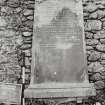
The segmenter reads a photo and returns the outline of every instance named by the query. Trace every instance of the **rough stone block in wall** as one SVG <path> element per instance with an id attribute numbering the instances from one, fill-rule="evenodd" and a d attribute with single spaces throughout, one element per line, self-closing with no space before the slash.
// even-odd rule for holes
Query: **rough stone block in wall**
<path id="1" fill-rule="evenodd" d="M 101 64 L 99 63 L 101 62 L 95 61 L 97 62 L 93 62 L 88 65 L 88 71 L 94 74 L 94 73 L 99 72 L 99 73 L 103 71 L 105 71 L 105 69 L 103 65 Z"/>
<path id="2" fill-rule="evenodd" d="M 102 22 L 99 20 L 87 20 L 87 22 L 85 24 L 85 30 L 88 31 L 95 31 L 103 29 L 102 28 Z"/>
<path id="3" fill-rule="evenodd" d="M 93 84 L 95 84 L 95 88 L 98 89 L 104 89 L 105 85 L 105 83 L 101 80 L 99 81 L 97 81 Z"/>
<path id="4" fill-rule="evenodd" d="M 105 39 L 100 39 L 100 43 L 103 44 L 105 44 Z"/>
<path id="5" fill-rule="evenodd" d="M 93 39 L 94 35 L 92 32 L 85 32 L 85 38 L 88 39 Z"/>
<path id="6" fill-rule="evenodd" d="M 105 10 L 102 9 L 101 11 L 100 9 L 90 14 L 89 18 L 94 19 L 101 19 L 105 17 Z"/>
<path id="7" fill-rule="evenodd" d="M 97 31 L 94 35 L 94 39 L 105 39 L 105 30 L 103 29 L 99 31 Z"/>
<path id="8" fill-rule="evenodd" d="M 103 44 L 99 43 L 96 47 L 96 50 L 101 52 L 105 52 L 105 44 Z"/>
<path id="9" fill-rule="evenodd" d="M 91 50 L 88 58 L 88 61 L 92 61 L 90 62 L 94 61 L 92 62 L 97 61 L 101 58 L 100 52 L 97 52 L 93 50 L 92 51 Z"/>
<path id="10" fill-rule="evenodd" d="M 33 14 L 33 10 L 26 9 L 23 11 L 23 15 L 27 17 L 28 16 L 32 16 Z"/>
<path id="11" fill-rule="evenodd" d="M 90 46 L 94 46 L 98 44 L 100 42 L 96 39 L 87 39 L 86 41 L 86 45 Z"/>
<path id="12" fill-rule="evenodd" d="M 87 52 L 86 53 L 90 50 L 94 50 L 94 47 L 90 46 L 87 45 L 86 48 Z"/>
<path id="13" fill-rule="evenodd" d="M 93 81 L 98 81 L 102 80 L 102 77 L 100 73 L 95 73 L 94 75 L 90 76 L 90 80 Z"/>

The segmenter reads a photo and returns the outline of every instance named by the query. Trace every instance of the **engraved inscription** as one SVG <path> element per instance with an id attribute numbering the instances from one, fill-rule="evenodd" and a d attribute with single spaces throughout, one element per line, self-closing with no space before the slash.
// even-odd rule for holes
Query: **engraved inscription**
<path id="1" fill-rule="evenodd" d="M 37 83 L 48 82 L 83 82 L 84 80 L 84 76 L 81 75 L 84 73 L 84 67 L 86 62 L 84 60 L 83 39 L 83 27 L 80 26 L 81 17 L 78 13 L 76 9 L 73 10 L 68 3 L 71 3 L 69 2 L 67 3 L 68 0 L 66 0 L 66 3 L 62 5 L 56 2 L 57 5 L 55 5 L 53 1 L 47 4 L 46 5 L 42 11 L 42 9 L 40 10 L 39 8 L 42 8 L 44 4 L 40 5 L 36 10 L 37 17 L 36 15 L 36 17 L 37 23 L 35 27 L 35 43 L 36 41 L 35 48 L 36 60 L 35 77 L 35 81 L 39 82 Z M 41 12 L 42 14 L 42 15 L 40 14 Z M 48 13 L 48 18 L 47 16 Z M 39 21 L 38 19 L 39 16 Z"/>

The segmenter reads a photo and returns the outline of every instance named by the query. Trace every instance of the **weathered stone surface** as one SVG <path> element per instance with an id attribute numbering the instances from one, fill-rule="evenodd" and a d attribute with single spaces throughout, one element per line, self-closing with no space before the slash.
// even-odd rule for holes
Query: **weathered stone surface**
<path id="1" fill-rule="evenodd" d="M 100 43 L 103 44 L 105 44 L 105 39 L 100 39 Z"/>
<path id="2" fill-rule="evenodd" d="M 21 13 L 21 8 L 17 6 L 19 6 L 19 2 L 21 1 L 17 0 L 8 0 L 8 3 L 7 0 L 0 0 L 0 7 L 1 5 L 0 10 L 0 55 L 2 60 L 0 60 L 1 65 L 0 64 L 0 68 L 3 64 L 3 69 L 5 73 L 4 76 L 5 77 L 7 77 L 1 81 L 7 82 L 11 82 L 13 83 L 18 81 L 18 80 L 17 76 L 19 75 L 21 71 L 21 67 L 19 65 L 18 61 L 16 48 L 17 46 L 22 44 L 22 39 L 21 34 L 18 28 L 17 27 L 19 26 L 21 22 L 19 21 L 21 20 L 19 20 L 21 16 L 17 13 Z M 5 2 L 4 3 L 2 6 L 1 2 Z M 16 27 L 17 29 L 18 30 L 14 30 Z M 0 78 L 1 80 L 1 76 Z"/>
<path id="3" fill-rule="evenodd" d="M 23 10 L 21 9 L 23 8 L 19 7 L 15 9 L 16 13 L 19 13 Z"/>
<path id="4" fill-rule="evenodd" d="M 32 46 L 31 44 L 25 44 L 21 46 L 20 49 L 23 50 L 27 50 L 33 47 Z"/>
<path id="5" fill-rule="evenodd" d="M 32 32 L 27 31 L 22 33 L 24 34 L 22 35 L 27 36 L 31 36 L 32 34 Z"/>
<path id="6" fill-rule="evenodd" d="M 105 83 L 102 81 L 99 81 L 95 82 L 95 88 L 98 89 L 103 89 L 105 87 Z"/>
<path id="7" fill-rule="evenodd" d="M 105 104 L 105 102 L 104 102 L 104 89 L 100 89 L 96 91 L 96 93 L 97 94 L 95 98 L 97 100 L 97 102 L 101 103 L 101 105 L 104 105 Z M 100 104 L 99 105 L 100 105 Z"/>
<path id="8" fill-rule="evenodd" d="M 3 18 L 5 17 L 0 16 L 0 27 L 5 27 L 7 24 L 5 19 Z"/>
<path id="9" fill-rule="evenodd" d="M 91 14 L 90 14 L 89 18 L 97 19 L 101 19 L 101 18 L 105 17 L 105 10 L 98 10 L 96 11 Z"/>
<path id="10" fill-rule="evenodd" d="M 25 69 L 26 74 L 27 73 L 30 73 L 32 71 L 29 69 Z"/>
<path id="11" fill-rule="evenodd" d="M 93 74 L 90 78 L 91 81 L 97 81 L 102 80 L 102 77 L 100 73 L 97 73 Z"/>
<path id="12" fill-rule="evenodd" d="M 103 65 L 105 65 L 105 60 L 101 60 L 100 63 Z"/>
<path id="13" fill-rule="evenodd" d="M 4 34 L 6 37 L 9 36 L 14 36 L 16 33 L 16 31 L 12 30 L 6 30 L 5 29 Z"/>
<path id="14" fill-rule="evenodd" d="M 24 23 L 23 25 L 25 26 L 20 27 L 21 32 L 26 32 L 27 31 L 32 32 L 33 30 L 31 29 L 34 29 L 27 26 L 26 27 Z M 32 24 L 31 23 L 31 25 L 32 25 Z"/>
<path id="15" fill-rule="evenodd" d="M 103 21 L 103 27 L 105 30 L 105 21 Z"/>
<path id="16" fill-rule="evenodd" d="M 27 9 L 26 11 L 25 9 L 23 14 L 26 16 L 33 15 L 33 12 L 35 11 L 31 10 Z"/>
<path id="17" fill-rule="evenodd" d="M 94 35 L 93 33 L 89 32 L 85 32 L 85 35 L 86 39 L 92 39 Z"/>
<path id="18" fill-rule="evenodd" d="M 25 76 L 25 80 L 28 81 L 29 81 L 30 76 L 27 74 Z"/>
<path id="19" fill-rule="evenodd" d="M 0 5 L 5 5 L 5 1 L 7 0 L 0 0 Z"/>
<path id="20" fill-rule="evenodd" d="M 96 19 L 98 18 L 98 16 L 97 12 L 92 12 L 94 13 L 90 14 L 89 18 Z"/>
<path id="21" fill-rule="evenodd" d="M 88 20 L 85 24 L 85 29 L 86 31 L 90 31 L 101 30 L 102 24 L 103 23 L 99 20 Z"/>
<path id="22" fill-rule="evenodd" d="M 8 6 L 13 7 L 18 7 L 20 3 L 18 0 L 8 0 L 7 3 Z"/>
<path id="23" fill-rule="evenodd" d="M 103 44 L 98 44 L 96 47 L 97 50 L 99 51 L 103 51 L 104 53 L 105 49 L 105 45 Z"/>
<path id="24" fill-rule="evenodd" d="M 98 44 L 100 42 L 96 39 L 87 39 L 86 42 L 87 45 L 90 46 L 94 46 Z"/>
<path id="25" fill-rule="evenodd" d="M 100 72 L 101 76 L 105 78 L 105 65 L 103 71 Z"/>
<path id="26" fill-rule="evenodd" d="M 15 40 L 16 45 L 22 45 L 23 43 L 23 41 L 22 36 L 17 36 L 16 35 Z"/>
<path id="27" fill-rule="evenodd" d="M 0 57 L 1 61 L 0 59 L 0 64 L 4 64 L 9 62 L 8 61 L 7 57 L 5 57 L 5 56 L 1 54 Z"/>
<path id="28" fill-rule="evenodd" d="M 88 46 L 87 44 L 86 49 L 87 50 L 93 50 L 95 49 L 91 46 Z"/>
<path id="29" fill-rule="evenodd" d="M 28 58 L 27 56 L 25 59 L 25 65 L 31 65 L 31 63 Z"/>
<path id="30" fill-rule="evenodd" d="M 32 20 L 34 20 L 34 17 L 32 16 L 28 16 L 27 19 Z"/>
<path id="31" fill-rule="evenodd" d="M 100 57 L 100 53 L 95 51 L 91 51 L 91 52 L 88 58 L 89 61 L 95 61 L 99 60 L 101 56 Z"/>
<path id="32" fill-rule="evenodd" d="M 104 70 L 103 64 L 102 66 L 99 62 L 92 62 L 88 67 L 88 71 L 91 72 L 100 72 Z"/>
<path id="33" fill-rule="evenodd" d="M 33 29 L 33 21 L 26 21 L 22 24 L 24 24 L 24 26 L 28 27 L 32 29 Z"/>
<path id="34" fill-rule="evenodd" d="M 29 1 L 28 3 L 28 1 L 24 4 L 26 4 L 27 9 L 31 9 L 34 10 L 35 4 L 34 6 L 35 2 L 34 4 L 35 1 Z"/>
<path id="35" fill-rule="evenodd" d="M 88 4 L 85 8 L 84 6 L 84 11 L 92 12 L 96 10 L 97 8 L 97 6 L 93 3 L 88 3 Z"/>
<path id="36" fill-rule="evenodd" d="M 102 53 L 101 55 L 101 59 L 105 59 L 105 53 Z"/>
<path id="37" fill-rule="evenodd" d="M 2 7 L 1 8 L 1 12 L 8 14 L 10 14 L 12 10 L 10 7 L 4 6 Z"/>
<path id="38" fill-rule="evenodd" d="M 88 56 L 92 53 L 90 52 L 94 50 L 87 50 L 86 53 Z"/>
<path id="39" fill-rule="evenodd" d="M 31 50 L 27 49 L 29 50 L 25 50 L 25 54 L 26 56 L 31 57 L 32 53 Z M 29 59 L 30 59 L 31 58 L 29 58 Z"/>
<path id="40" fill-rule="evenodd" d="M 88 12 L 84 12 L 83 16 L 85 17 L 83 18 L 88 18 L 89 14 Z"/>
<path id="41" fill-rule="evenodd" d="M 101 5 L 105 4 L 105 1 L 103 0 L 92 0 L 96 3 L 94 4 L 101 4 Z"/>
<path id="42" fill-rule="evenodd" d="M 31 45 L 32 41 L 32 37 L 24 37 L 23 40 L 23 42 L 27 44 L 30 43 Z"/>
<path id="43" fill-rule="evenodd" d="M 24 15 L 21 19 L 23 23 L 24 22 L 27 21 L 27 17 L 25 16 Z"/>
<path id="44" fill-rule="evenodd" d="M 105 30 L 100 30 L 102 31 L 98 31 L 95 35 L 94 33 L 94 38 L 96 39 L 105 38 Z"/>

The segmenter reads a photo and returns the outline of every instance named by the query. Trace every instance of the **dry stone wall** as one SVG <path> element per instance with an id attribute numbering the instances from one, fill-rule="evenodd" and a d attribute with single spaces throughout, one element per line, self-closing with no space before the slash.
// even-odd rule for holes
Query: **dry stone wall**
<path id="1" fill-rule="evenodd" d="M 88 66 L 89 76 L 90 82 L 95 83 L 95 87 L 97 91 L 97 96 L 95 97 L 95 101 L 103 102 L 101 103 L 104 105 L 105 103 L 105 57 L 104 59 L 105 51 L 105 42 L 104 44 L 105 38 L 105 29 L 104 25 L 105 21 L 105 0 L 85 0 L 83 1 L 84 13 L 84 24 L 85 30 L 86 46 L 87 54 Z"/>
<path id="2" fill-rule="evenodd" d="M 34 0 L 0 0 L 0 82 L 21 82 L 21 68 L 23 65 L 23 52 L 25 52 L 25 58 L 26 76 L 26 83 L 29 83 L 30 77 L 31 59 L 32 38 L 34 11 Z M 86 41 L 86 50 L 87 54 L 88 66 L 89 76 L 90 82 L 95 83 L 95 87 L 97 90 L 97 96 L 92 99 L 92 100 L 102 102 L 103 104 L 104 105 L 105 103 L 105 54 L 105 0 L 83 0 L 84 18 L 85 35 Z"/>
<path id="3" fill-rule="evenodd" d="M 27 57 L 26 56 L 25 61 L 27 72 L 30 71 L 30 67 L 31 53 L 32 34 L 33 28 L 33 23 L 34 5 L 34 0 L 0 0 L 0 82 L 21 82 L 21 68 L 23 64 L 23 58 L 22 52 L 25 52 L 25 54 Z M 27 77 L 28 79 L 28 76 Z"/>

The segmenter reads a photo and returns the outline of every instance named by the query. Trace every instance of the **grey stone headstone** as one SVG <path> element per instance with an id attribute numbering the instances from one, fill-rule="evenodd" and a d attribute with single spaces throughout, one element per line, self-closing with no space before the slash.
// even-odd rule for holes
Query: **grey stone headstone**
<path id="1" fill-rule="evenodd" d="M 86 72 L 86 61 L 84 53 L 84 48 L 83 25 L 83 19 L 82 15 L 83 11 L 82 11 L 81 1 L 69 0 L 60 0 L 62 1 L 56 0 L 49 0 L 42 3 L 40 3 L 36 5 L 35 16 L 35 20 L 34 27 L 35 25 L 34 33 L 34 37 L 33 41 L 35 41 L 34 45 L 33 46 L 35 50 L 35 58 L 32 59 L 35 59 L 35 76 L 34 81 L 39 82 L 37 83 L 50 82 L 83 82 L 84 80 L 84 72 Z"/>
<path id="2" fill-rule="evenodd" d="M 87 76 L 85 52 L 84 33 L 83 21 L 83 17 L 82 0 L 37 0 L 35 4 L 35 9 L 34 28 L 33 37 L 32 52 L 32 56 L 31 77 L 31 82 L 29 88 L 25 90 L 25 97 L 38 98 L 61 97 L 84 97 L 92 95 L 95 95 L 95 90 L 91 84 L 90 86 Z"/>

